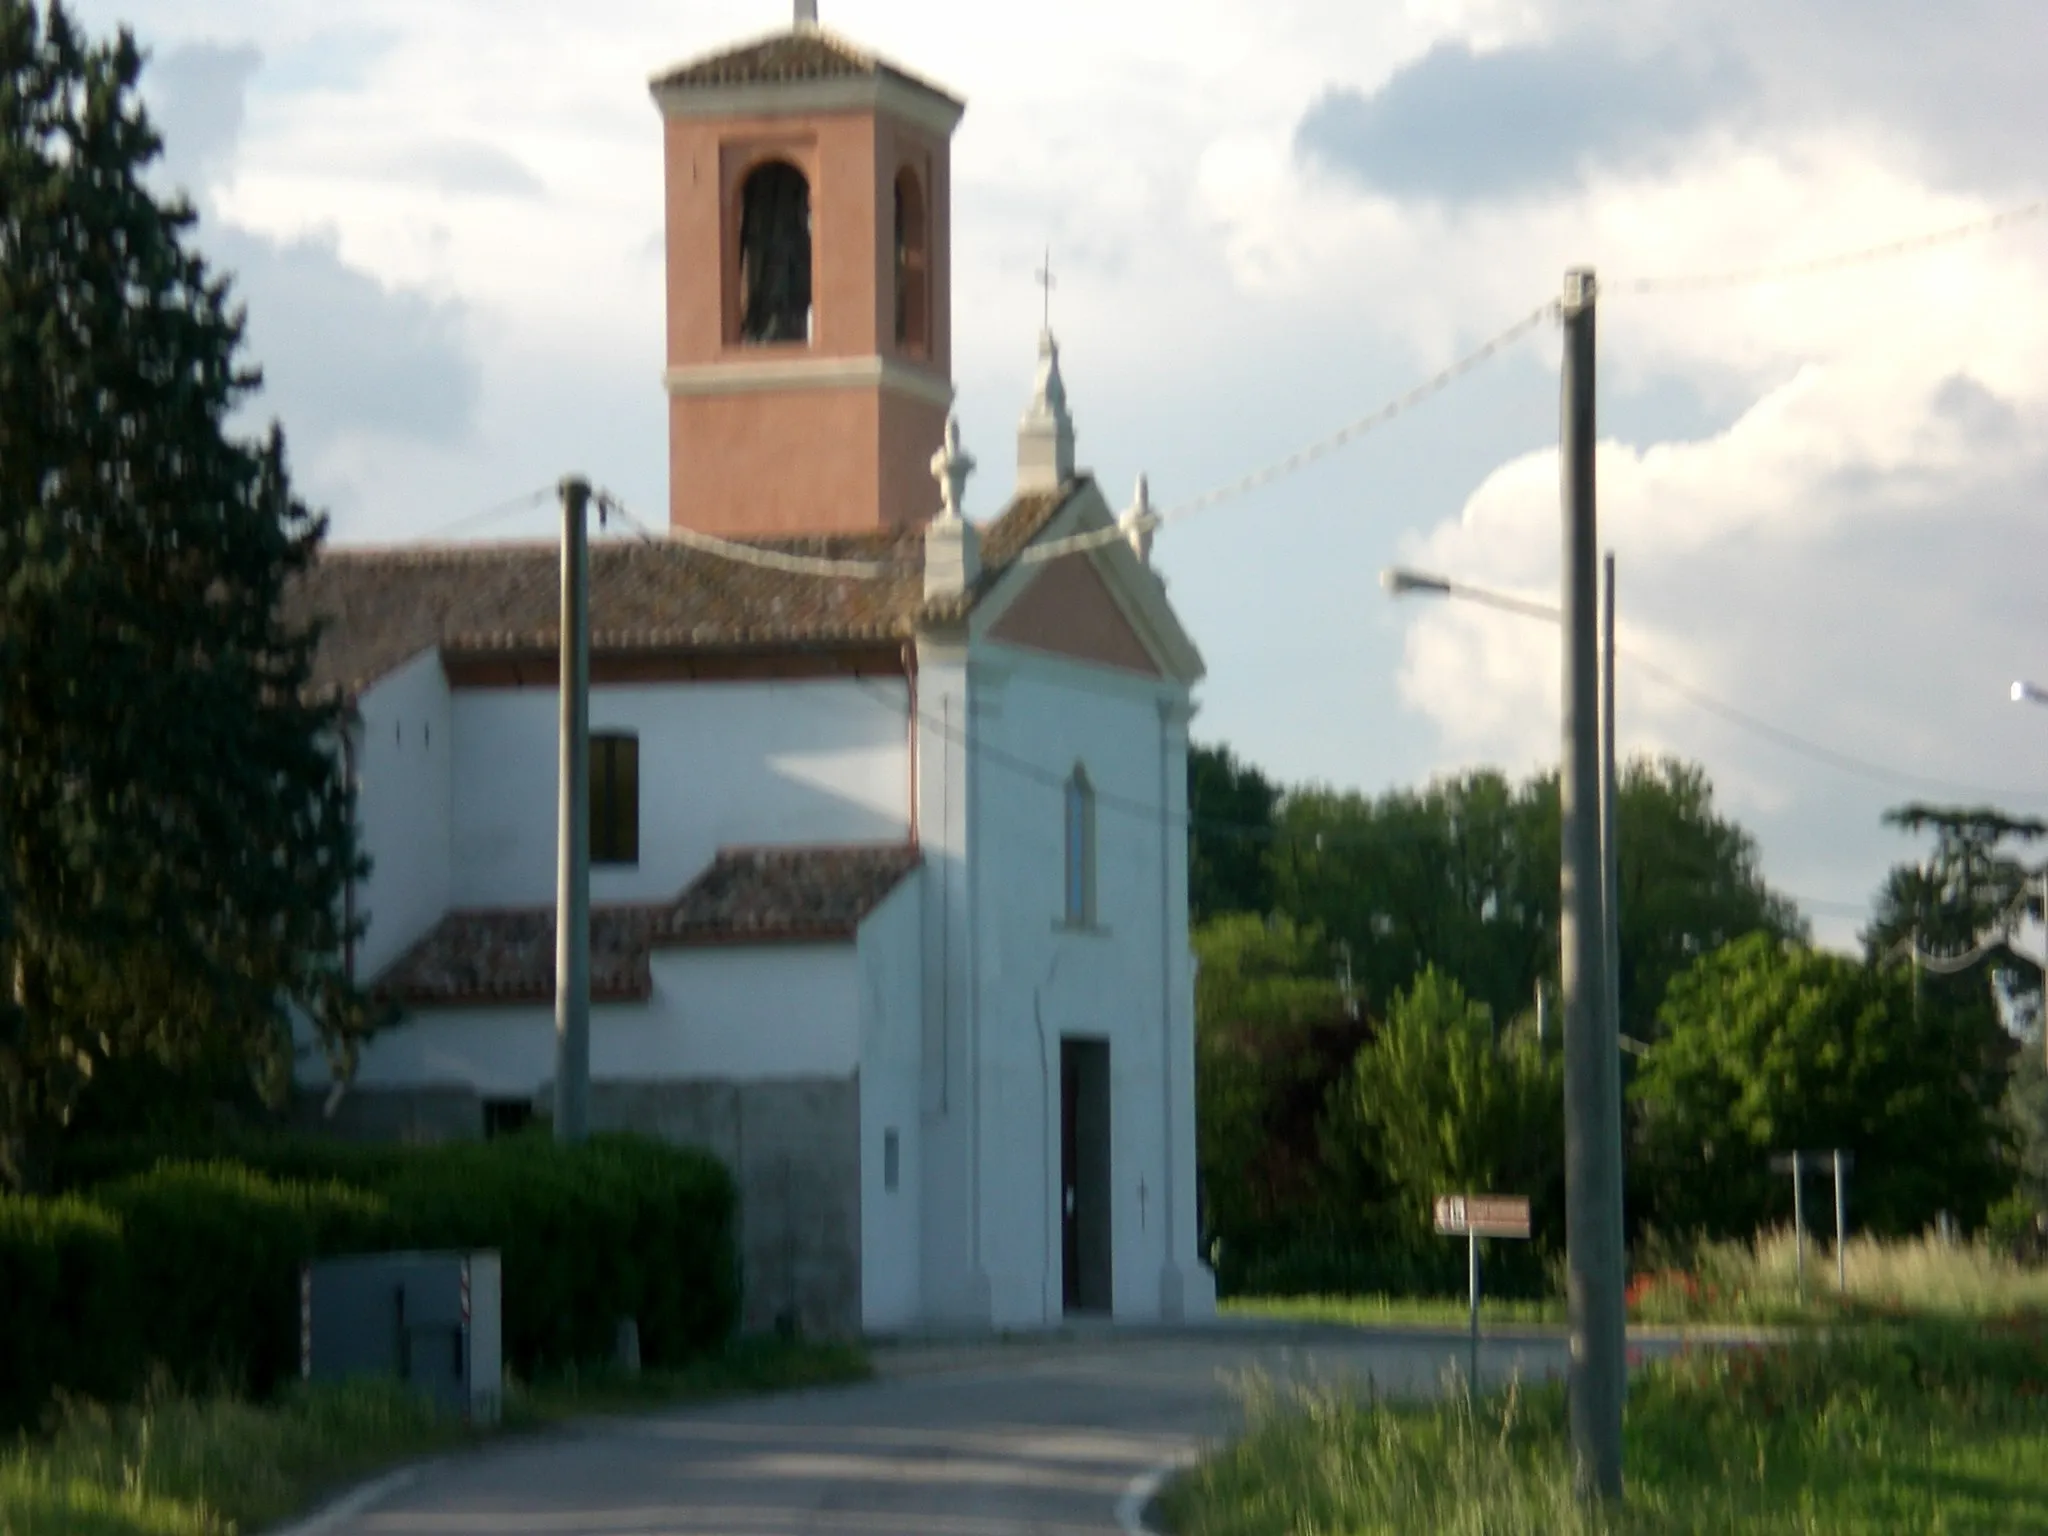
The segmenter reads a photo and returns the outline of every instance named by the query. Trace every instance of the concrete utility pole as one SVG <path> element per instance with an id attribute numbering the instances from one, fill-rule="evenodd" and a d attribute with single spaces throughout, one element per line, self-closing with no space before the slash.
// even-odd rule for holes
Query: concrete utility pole
<path id="1" fill-rule="evenodd" d="M 1618 1034 L 1605 1006 L 1599 755 L 1595 471 L 1595 280 L 1591 270 L 1567 272 L 1562 308 L 1565 330 L 1561 410 L 1565 623 L 1563 694 L 1561 989 L 1564 1006 L 1570 1429 L 1577 1487 L 1582 1496 L 1612 1502 L 1622 1495 L 1622 1420 L 1625 1391 L 1624 1255 L 1622 1251 Z"/>
<path id="2" fill-rule="evenodd" d="M 1601 824 L 1603 963 L 1604 1002 L 1610 1027 L 1620 1036 L 1619 980 L 1617 799 L 1618 785 L 1616 734 L 1615 631 L 1615 557 L 1610 550 L 1604 557 L 1602 600 L 1602 745 Z M 1618 1139 L 1615 1150 L 1616 1166 L 1620 1166 L 1621 1149 Z"/>
<path id="3" fill-rule="evenodd" d="M 571 476 L 560 484 L 563 520 L 561 579 L 558 887 L 556 949 L 556 1049 L 554 1135 L 558 1143 L 580 1143 L 587 1135 L 589 1076 L 589 860 L 588 731 L 589 639 L 587 520 L 590 487 L 585 479 Z"/>

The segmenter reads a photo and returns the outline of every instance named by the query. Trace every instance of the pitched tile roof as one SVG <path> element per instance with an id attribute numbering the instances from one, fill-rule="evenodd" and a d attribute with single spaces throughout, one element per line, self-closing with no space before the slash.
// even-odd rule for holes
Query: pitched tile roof
<path id="1" fill-rule="evenodd" d="M 643 1001 L 652 993 L 650 953 L 657 948 L 733 944 L 839 941 L 853 938 L 860 924 L 918 865 L 921 855 L 913 845 L 861 845 L 840 847 L 773 847 L 726 850 L 672 902 L 594 907 L 591 920 L 591 988 L 594 1001 Z M 553 996 L 555 973 L 555 914 L 553 908 L 454 910 L 377 979 L 374 991 L 413 1006 L 546 1001 Z"/>
<path id="2" fill-rule="evenodd" d="M 375 982 L 375 991 L 399 1001 L 415 1004 L 462 1002 L 527 1002 L 547 1000 L 553 996 L 556 947 L 555 912 L 550 908 L 451 911 Z M 591 996 L 596 1001 L 644 1000 L 652 993 L 648 937 L 664 909 L 656 906 L 593 907 L 591 918 Z"/>
<path id="3" fill-rule="evenodd" d="M 803 26 L 680 64 L 653 77 L 656 90 L 681 90 L 852 78 L 891 78 L 956 103 L 957 98 L 859 46 L 815 26 Z"/>
<path id="4" fill-rule="evenodd" d="M 850 937 L 863 919 L 917 866 L 921 856 L 914 846 L 800 848 L 768 847 L 723 850 L 656 925 L 654 941 L 660 944 L 703 944 L 781 939 Z"/>
<path id="5" fill-rule="evenodd" d="M 592 654 L 739 652 L 868 643 L 913 637 L 921 626 L 959 621 L 1079 489 L 1078 479 L 1059 491 L 1020 496 L 992 523 L 983 526 L 983 577 L 964 601 L 925 603 L 921 529 L 757 542 L 758 546 L 791 553 L 881 563 L 886 571 L 880 578 L 796 574 L 744 564 L 663 541 L 595 541 L 589 558 Z M 326 623 L 314 670 L 314 685 L 356 693 L 430 648 L 456 654 L 553 653 L 559 618 L 559 545 L 538 543 L 327 548 L 287 599 L 294 618 Z"/>

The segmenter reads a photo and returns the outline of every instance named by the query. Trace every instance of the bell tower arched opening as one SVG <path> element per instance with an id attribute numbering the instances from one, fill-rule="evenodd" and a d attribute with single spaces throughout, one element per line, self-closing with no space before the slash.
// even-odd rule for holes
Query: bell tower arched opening
<path id="1" fill-rule="evenodd" d="M 803 172 L 786 160 L 766 161 L 748 173 L 739 191 L 738 294 L 738 338 L 742 344 L 809 343 L 812 336 L 812 254 L 810 185 Z"/>
<path id="2" fill-rule="evenodd" d="M 914 358 L 924 359 L 930 352 L 930 233 L 928 203 L 917 170 L 906 166 L 897 173 L 894 186 L 895 344 Z"/>

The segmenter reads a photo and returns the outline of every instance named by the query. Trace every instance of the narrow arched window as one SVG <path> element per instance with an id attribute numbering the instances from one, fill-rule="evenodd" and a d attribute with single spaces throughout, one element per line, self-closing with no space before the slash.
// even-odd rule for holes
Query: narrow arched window
<path id="1" fill-rule="evenodd" d="M 1077 767 L 1065 785 L 1065 887 L 1064 920 L 1068 926 L 1091 927 L 1096 920 L 1095 794 L 1084 768 Z"/>
<path id="2" fill-rule="evenodd" d="M 785 161 L 770 161 L 755 168 L 743 181 L 740 198 L 739 285 L 740 337 L 745 343 L 809 342 L 812 331 L 812 250 L 809 184 L 801 171 Z"/>
<path id="3" fill-rule="evenodd" d="M 899 347 L 919 357 L 927 355 L 929 347 L 929 222 L 924 192 L 914 171 L 905 167 L 896 177 L 894 191 L 895 340 Z"/>

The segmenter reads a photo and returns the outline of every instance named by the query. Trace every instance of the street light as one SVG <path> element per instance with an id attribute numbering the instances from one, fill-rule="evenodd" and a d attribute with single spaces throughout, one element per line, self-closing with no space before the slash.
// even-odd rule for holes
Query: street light
<path id="1" fill-rule="evenodd" d="M 2048 691 L 2028 681 L 2016 680 L 2011 684 L 2010 697 L 2013 703 L 2048 704 Z M 2043 971 L 2043 1004 L 2042 1027 L 2044 1054 L 2048 1054 L 2048 947 L 2044 947 L 2044 959 L 2039 963 Z M 2048 923 L 2048 866 L 2044 866 L 2042 873 L 2044 923 Z M 2048 946 L 2048 940 L 2044 940 L 2044 946 Z"/>
<path id="2" fill-rule="evenodd" d="M 1618 847 L 1615 827 L 1617 792 L 1614 680 L 1615 651 L 1613 590 L 1614 570 L 1612 553 L 1606 558 L 1607 600 L 1603 606 L 1603 671 L 1601 829 L 1605 1005 L 1618 1033 L 1620 1028 L 1618 990 Z M 1449 597 L 1555 623 L 1561 622 L 1561 611 L 1556 606 L 1476 587 L 1441 575 L 1392 566 L 1381 573 L 1381 584 L 1391 596 L 1418 595 Z"/>
<path id="3" fill-rule="evenodd" d="M 1472 587 L 1446 577 L 1396 568 L 1383 572 L 1382 583 L 1390 595 L 1419 594 L 1457 598 L 1562 625 L 1566 641 L 1565 749 L 1560 767 L 1560 803 L 1568 812 L 1563 849 L 1560 951 L 1567 1012 L 1565 1089 L 1567 1264 L 1570 1272 L 1573 1369 L 1569 1386 L 1573 1442 L 1583 1478 L 1604 1497 L 1620 1497 L 1622 1412 L 1626 1390 L 1620 1067 L 1616 733 L 1615 728 L 1615 562 L 1607 553 L 1597 658 L 1589 607 L 1592 527 L 1589 484 L 1574 489 L 1568 476 L 1567 596 L 1580 629 L 1558 607 Z M 1596 848 L 1573 826 L 1586 801 L 1594 746 L 1587 717 L 1599 715 Z M 1592 908 L 1591 854 L 1599 859 L 1598 910 Z"/>

